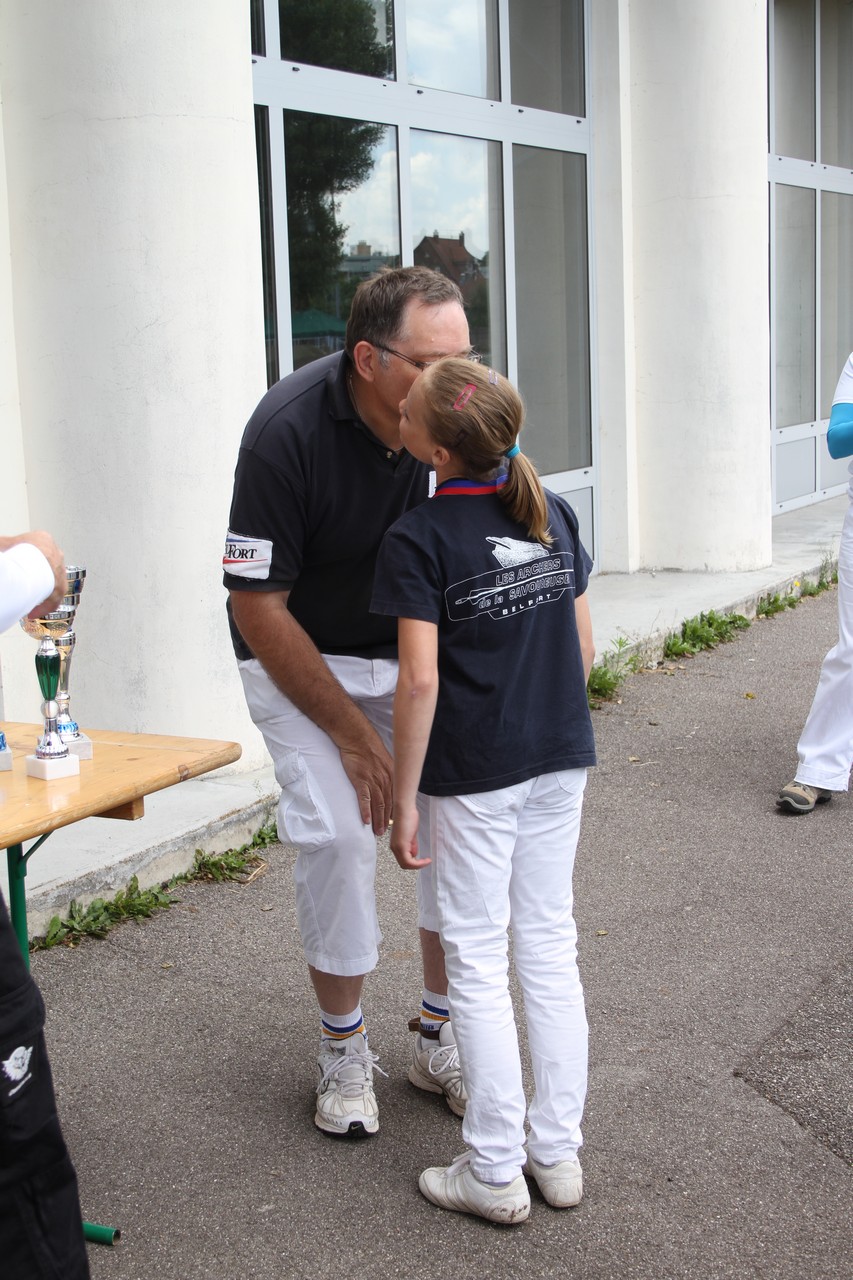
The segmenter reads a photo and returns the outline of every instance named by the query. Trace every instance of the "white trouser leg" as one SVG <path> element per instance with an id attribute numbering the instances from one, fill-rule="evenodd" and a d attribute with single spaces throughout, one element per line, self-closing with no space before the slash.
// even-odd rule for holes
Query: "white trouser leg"
<path id="1" fill-rule="evenodd" d="M 528 783 L 518 787 L 466 796 L 430 798 L 431 838 L 434 859 L 441 940 L 444 947 L 451 1015 L 469 1100 L 463 1124 L 463 1139 L 473 1152 L 471 1166 L 475 1174 L 487 1182 L 507 1182 L 519 1175 L 524 1159 L 524 1126 L 525 1104 L 517 1037 L 508 983 L 509 888 L 519 812 Z"/>
<path id="2" fill-rule="evenodd" d="M 362 823 L 355 792 L 342 766 L 339 751 L 327 734 L 283 696 L 256 660 L 239 664 L 250 714 L 263 735 L 282 791 L 278 813 L 279 835 L 297 848 L 294 876 L 298 925 L 307 962 L 318 970 L 340 976 L 357 976 L 375 968 L 381 938 L 375 904 L 376 841 L 370 825 Z M 342 685 L 371 719 L 390 720 L 398 664 L 385 660 L 327 657 L 326 662 Z"/>
<path id="3" fill-rule="evenodd" d="M 586 770 L 574 770 L 539 778 L 498 791 L 430 800 L 438 905 L 448 975 L 451 1013 L 469 1098 L 462 1137 L 472 1151 L 472 1170 L 486 1182 L 506 1182 L 518 1175 L 524 1160 L 524 1096 L 516 1030 L 508 984 L 507 932 L 511 915 L 517 968 L 522 984 L 535 1063 L 536 1096 L 531 1112 L 533 1155 L 548 1164 L 574 1154 L 580 1144 L 580 1120 L 586 1088 L 586 1022 L 576 964 L 571 879 Z"/>
<path id="4" fill-rule="evenodd" d="M 836 644 L 825 657 L 813 703 L 797 747 L 799 765 L 796 774 L 797 781 L 836 791 L 848 790 L 853 753 L 853 502 L 845 515 L 840 544 L 838 575 L 838 594 L 839 636 Z"/>
<path id="5" fill-rule="evenodd" d="M 538 778 L 520 817 L 511 888 L 511 907 L 515 963 L 523 993 L 536 1091 L 529 1109 L 529 1152 L 539 1163 L 550 1164 L 574 1157 L 582 1141 L 580 1125 L 586 1095 L 588 1035 L 583 993 L 576 961 L 577 932 L 573 916 L 572 878 L 587 771 L 580 769 Z"/>

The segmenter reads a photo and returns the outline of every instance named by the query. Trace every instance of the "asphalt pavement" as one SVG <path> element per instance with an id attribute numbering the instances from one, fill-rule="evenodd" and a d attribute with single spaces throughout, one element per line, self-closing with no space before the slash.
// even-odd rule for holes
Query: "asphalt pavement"
<path id="1" fill-rule="evenodd" d="M 181 887 L 179 904 L 147 921 L 119 926 L 106 939 L 34 954 L 32 967 L 49 1007 L 48 1038 L 63 1123 L 79 1175 L 84 1215 L 123 1232 L 115 1248 L 89 1245 L 93 1280 L 213 1280 L 340 1275 L 387 1279 L 424 1273 L 442 1280 L 541 1278 L 844 1280 L 853 1277 L 853 934 L 850 796 L 840 795 L 808 817 L 784 817 L 773 805 L 778 789 L 794 775 L 796 742 L 836 625 L 834 591 L 748 629 L 715 651 L 628 677 L 620 700 L 594 713 L 600 764 L 591 773 L 575 877 L 581 965 L 591 1030 L 590 1084 L 582 1150 L 586 1195 L 575 1211 L 552 1211 L 533 1189 L 533 1212 L 525 1225 L 508 1229 L 435 1209 L 418 1194 L 417 1175 L 428 1164 L 445 1163 L 462 1150 L 460 1124 L 439 1099 L 416 1091 L 406 1079 L 410 1039 L 406 1027 L 420 994 L 413 884 L 385 850 L 377 890 L 386 942 L 363 1000 L 372 1048 L 380 1053 L 380 1133 L 368 1141 L 348 1144 L 320 1135 L 312 1123 L 317 1021 L 296 934 L 291 881 L 292 851 L 277 845 L 264 852 L 269 866 L 250 883 Z"/>

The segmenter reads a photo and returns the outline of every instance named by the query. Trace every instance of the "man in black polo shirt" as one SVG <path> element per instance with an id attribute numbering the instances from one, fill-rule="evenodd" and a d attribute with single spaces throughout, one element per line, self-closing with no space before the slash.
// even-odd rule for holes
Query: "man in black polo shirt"
<path id="1" fill-rule="evenodd" d="M 378 1112 L 372 1081 L 375 1056 L 369 1049 L 360 1004 L 364 975 L 377 965 L 380 934 L 375 904 L 376 837 L 384 833 L 391 816 L 391 722 L 397 667 L 396 621 L 369 613 L 375 559 L 384 533 L 399 516 L 429 497 L 429 470 L 401 448 L 398 407 L 422 369 L 440 356 L 470 354 L 468 328 L 458 287 L 433 271 L 415 267 L 383 272 L 358 287 L 346 331 L 346 351 L 313 362 L 270 388 L 248 423 L 240 449 L 223 567 L 233 642 L 250 712 L 266 741 L 282 791 L 278 814 L 279 833 L 298 849 L 294 874 L 300 936 L 320 1009 L 321 1033 L 315 1124 L 326 1133 L 359 1137 L 378 1131 Z M 449 1014 L 430 867 L 417 876 L 424 987 L 409 1077 L 416 1086 L 443 1095 L 454 1113 L 463 1114 L 466 1100 Z"/>

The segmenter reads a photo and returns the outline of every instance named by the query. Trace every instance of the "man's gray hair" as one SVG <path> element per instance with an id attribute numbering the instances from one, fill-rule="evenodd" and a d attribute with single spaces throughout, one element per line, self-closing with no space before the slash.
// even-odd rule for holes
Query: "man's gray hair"
<path id="1" fill-rule="evenodd" d="M 394 269 L 387 268 L 361 283 L 355 292 L 346 329 L 345 347 L 351 356 L 358 341 L 365 341 L 375 346 L 391 345 L 401 337 L 405 307 L 412 298 L 424 305 L 441 305 L 451 302 L 464 306 L 461 291 L 453 281 L 435 271 L 425 267 L 414 266 Z"/>

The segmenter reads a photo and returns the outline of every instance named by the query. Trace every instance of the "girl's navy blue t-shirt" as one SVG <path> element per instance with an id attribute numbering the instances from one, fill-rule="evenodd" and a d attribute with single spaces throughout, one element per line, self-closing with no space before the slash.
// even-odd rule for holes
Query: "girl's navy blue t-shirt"
<path id="1" fill-rule="evenodd" d="M 595 750 L 573 602 L 586 591 L 591 561 L 580 541 L 576 515 L 564 500 L 546 491 L 552 545 L 538 544 L 509 514 L 494 488 L 453 480 L 439 487 L 434 498 L 401 517 L 386 533 L 377 561 L 371 611 L 435 623 L 438 627 L 439 693 L 420 789 L 435 796 L 492 791 L 546 773 L 595 764 Z"/>

